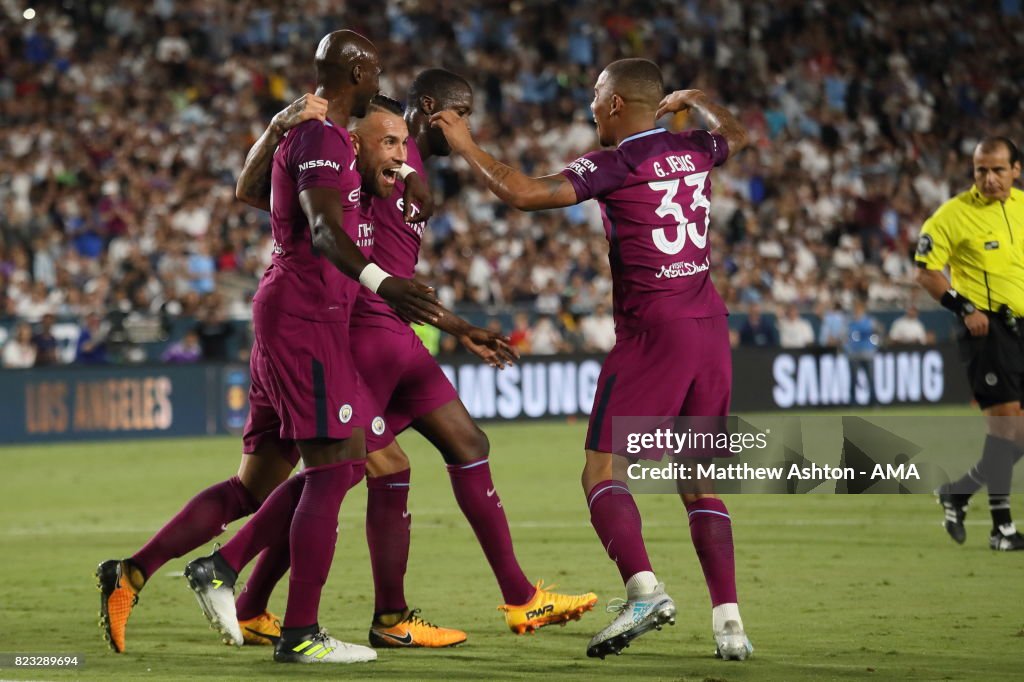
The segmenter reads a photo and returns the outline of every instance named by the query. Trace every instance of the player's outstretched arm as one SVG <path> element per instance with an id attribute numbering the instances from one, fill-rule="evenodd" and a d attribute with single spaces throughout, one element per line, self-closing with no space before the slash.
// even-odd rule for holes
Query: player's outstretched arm
<path id="1" fill-rule="evenodd" d="M 663 99 L 656 114 L 657 119 L 667 113 L 673 113 L 687 110 L 692 108 L 699 112 L 712 127 L 711 132 L 722 135 L 728 142 L 730 156 L 748 145 L 748 134 L 744 127 L 728 109 L 712 102 L 703 91 L 691 89 L 675 91 Z"/>
<path id="2" fill-rule="evenodd" d="M 236 183 L 236 198 L 256 208 L 270 211 L 271 173 L 273 154 L 286 131 L 309 119 L 325 120 L 328 104 L 327 100 L 307 93 L 274 116 L 269 126 L 248 152 L 245 163 Z"/>
<path id="3" fill-rule="evenodd" d="M 486 183 L 489 189 L 502 201 L 520 210 L 529 211 L 565 207 L 578 203 L 575 188 L 564 175 L 557 174 L 535 178 L 528 176 L 495 159 L 475 143 L 470 133 L 466 119 L 450 109 L 431 116 L 431 125 L 441 129 L 453 151 L 466 159 L 474 175 Z"/>
<path id="4" fill-rule="evenodd" d="M 302 191 L 299 195 L 300 204 L 310 226 L 313 247 L 343 273 L 378 294 L 401 315 L 414 322 L 434 324 L 443 312 L 431 288 L 413 280 L 394 277 L 366 259 L 342 226 L 344 211 L 338 190 L 328 187 L 312 187 Z"/>
<path id="5" fill-rule="evenodd" d="M 454 313 L 439 305 L 441 312 L 432 325 L 456 338 L 465 348 L 491 366 L 500 369 L 515 364 L 519 357 L 519 352 L 510 345 L 508 338 L 501 334 L 474 326 Z"/>

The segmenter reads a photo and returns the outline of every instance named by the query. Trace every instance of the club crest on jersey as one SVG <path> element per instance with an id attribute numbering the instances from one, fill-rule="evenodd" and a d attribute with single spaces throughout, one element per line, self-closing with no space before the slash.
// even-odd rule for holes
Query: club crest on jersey
<path id="1" fill-rule="evenodd" d="M 304 171 L 313 168 L 328 167 L 340 172 L 340 164 L 331 160 L 317 159 L 303 162 L 298 165 L 298 171 Z"/>
<path id="2" fill-rule="evenodd" d="M 386 425 L 384 420 L 381 416 L 376 416 L 371 423 L 371 429 L 374 435 L 380 436 L 384 433 Z"/>
<path id="3" fill-rule="evenodd" d="M 918 255 L 925 256 L 933 250 L 934 244 L 933 238 L 927 234 L 923 234 L 919 237 L 916 250 Z"/>
<path id="4" fill-rule="evenodd" d="M 353 415 L 353 407 L 349 404 L 343 404 L 339 409 L 338 414 L 338 418 L 340 422 L 344 424 L 349 422 Z"/>

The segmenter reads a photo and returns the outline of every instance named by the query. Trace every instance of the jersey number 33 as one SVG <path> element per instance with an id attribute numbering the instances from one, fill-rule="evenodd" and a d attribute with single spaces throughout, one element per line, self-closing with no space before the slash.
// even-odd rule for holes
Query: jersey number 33
<path id="1" fill-rule="evenodd" d="M 689 207 L 692 215 L 700 208 L 704 209 L 703 232 L 699 231 L 696 222 L 687 222 L 683 207 L 676 199 L 679 188 L 680 179 L 665 180 L 649 182 L 648 185 L 653 191 L 662 193 L 661 201 L 655 212 L 658 217 L 672 217 L 676 222 L 675 238 L 670 240 L 664 227 L 653 229 L 652 236 L 655 246 L 664 253 L 670 255 L 678 254 L 686 246 L 687 236 L 699 250 L 706 248 L 710 216 L 710 202 L 705 194 L 708 171 L 686 175 L 682 180 L 686 185 L 693 188 L 692 200 Z"/>

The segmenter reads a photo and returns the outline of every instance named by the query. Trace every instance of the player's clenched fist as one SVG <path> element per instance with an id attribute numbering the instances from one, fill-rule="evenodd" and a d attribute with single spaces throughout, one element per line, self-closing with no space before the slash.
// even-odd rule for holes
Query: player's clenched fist
<path id="1" fill-rule="evenodd" d="M 705 99 L 706 95 L 701 90 L 693 89 L 679 90 L 672 93 L 663 98 L 656 113 L 656 119 L 668 113 L 675 113 L 687 110 L 699 101 Z"/>
<path id="2" fill-rule="evenodd" d="M 307 120 L 315 118 L 321 121 L 325 120 L 327 115 L 328 101 L 313 94 L 308 93 L 303 95 L 273 117 L 271 125 L 277 128 L 281 134 Z"/>
<path id="3" fill-rule="evenodd" d="M 406 223 L 417 223 L 425 221 L 430 218 L 434 211 L 434 203 L 432 193 L 428 184 L 418 173 L 411 173 L 405 177 L 405 188 L 403 193 L 404 211 L 404 219 Z"/>
<path id="4" fill-rule="evenodd" d="M 405 279 L 391 276 L 383 280 L 376 292 L 400 315 L 411 322 L 430 324 L 437 323 L 444 311 L 440 306 L 432 288 L 410 279 Z"/>
<path id="5" fill-rule="evenodd" d="M 445 110 L 431 116 L 430 122 L 432 126 L 441 129 L 454 153 L 461 153 L 473 145 L 473 141 L 467 119 L 452 110 Z"/>

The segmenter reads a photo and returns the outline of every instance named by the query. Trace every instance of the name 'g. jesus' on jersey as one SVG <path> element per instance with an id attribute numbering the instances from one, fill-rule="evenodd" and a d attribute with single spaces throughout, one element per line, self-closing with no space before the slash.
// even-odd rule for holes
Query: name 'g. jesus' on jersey
<path id="1" fill-rule="evenodd" d="M 724 137 L 701 129 L 675 133 L 655 128 L 624 139 L 615 150 L 594 151 L 570 163 L 561 173 L 574 185 L 578 202 L 594 198 L 600 203 L 604 219 L 613 283 L 613 304 L 617 337 L 626 338 L 662 322 L 680 318 L 701 318 L 727 315 L 727 309 L 709 277 L 711 264 L 709 236 L 711 188 L 710 171 L 728 158 L 728 143 Z"/>

